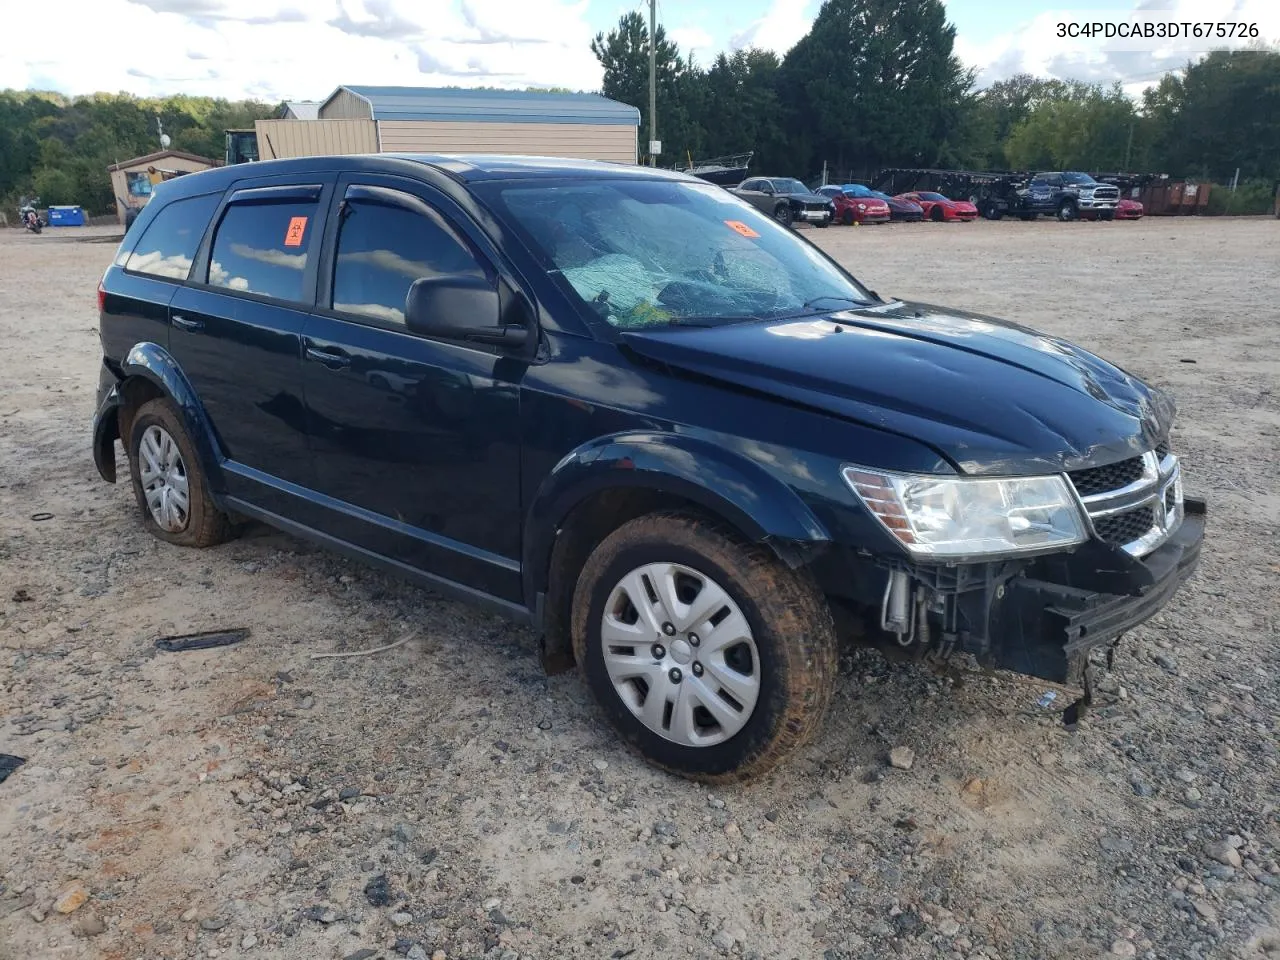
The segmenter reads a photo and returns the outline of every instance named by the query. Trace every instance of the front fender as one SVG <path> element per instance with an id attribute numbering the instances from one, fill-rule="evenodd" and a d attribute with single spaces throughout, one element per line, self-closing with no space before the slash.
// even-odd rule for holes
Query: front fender
<path id="1" fill-rule="evenodd" d="M 156 386 L 175 406 L 191 439 L 212 492 L 218 493 L 225 489 L 221 467 L 223 458 L 211 423 L 194 389 L 176 360 L 162 347 L 149 341 L 135 345 L 120 364 L 125 377 L 141 377 Z M 121 438 L 127 444 L 128 438 Z"/>
<path id="2" fill-rule="evenodd" d="M 546 588 L 550 558 L 557 533 L 572 510 L 592 495 L 606 489 L 637 488 L 661 491 L 691 501 L 730 524 L 751 540 L 818 545 L 830 542 L 830 535 L 799 496 L 781 480 L 746 456 L 699 438 L 665 433 L 625 433 L 594 439 L 563 458 L 543 481 L 528 511 L 523 541 L 526 596 L 531 601 Z"/>

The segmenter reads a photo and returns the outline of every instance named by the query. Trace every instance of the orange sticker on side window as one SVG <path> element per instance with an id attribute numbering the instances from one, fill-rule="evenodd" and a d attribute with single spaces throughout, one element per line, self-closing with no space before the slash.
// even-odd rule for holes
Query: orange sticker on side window
<path id="1" fill-rule="evenodd" d="M 725 220 L 724 223 L 730 228 L 741 235 L 748 238 L 758 238 L 760 234 L 743 222 L 734 220 Z"/>
<path id="2" fill-rule="evenodd" d="M 286 233 L 284 241 L 284 246 L 289 247 L 297 247 L 302 245 L 304 235 L 308 220 L 305 216 L 291 217 Z"/>

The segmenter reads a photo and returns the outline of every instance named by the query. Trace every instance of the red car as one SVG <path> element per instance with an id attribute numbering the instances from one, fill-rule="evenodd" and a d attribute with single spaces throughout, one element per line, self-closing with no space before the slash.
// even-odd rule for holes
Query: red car
<path id="1" fill-rule="evenodd" d="M 925 218 L 934 221 L 970 221 L 977 218 L 978 210 L 974 204 L 963 200 L 952 200 L 936 192 L 908 192 L 898 195 L 898 199 L 914 202 L 922 207 Z"/>
<path id="2" fill-rule="evenodd" d="M 890 221 L 891 213 L 889 205 L 882 199 L 871 196 L 868 188 L 860 185 L 829 185 L 818 188 L 817 193 L 830 199 L 835 205 L 835 221 L 846 225 L 870 223 L 884 223 Z"/>
<path id="3" fill-rule="evenodd" d="M 1113 216 L 1107 219 L 1128 220 L 1140 220 L 1144 214 L 1144 207 L 1140 201 L 1121 197 L 1115 207 Z M 1078 214 L 1081 219 L 1094 220 L 1099 219 L 1097 212 L 1093 211 L 1080 210 Z"/>
<path id="4" fill-rule="evenodd" d="M 1142 203 L 1136 200 L 1122 197 L 1118 202 L 1115 212 L 1115 219 L 1127 219 L 1136 220 L 1141 218 L 1144 214 L 1144 208 Z"/>

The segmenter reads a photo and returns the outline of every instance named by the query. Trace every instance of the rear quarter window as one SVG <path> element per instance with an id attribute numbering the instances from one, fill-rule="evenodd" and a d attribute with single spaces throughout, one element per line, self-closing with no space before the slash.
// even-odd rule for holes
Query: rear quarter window
<path id="1" fill-rule="evenodd" d="M 214 237 L 207 281 L 211 285 L 285 301 L 298 302 L 304 299 L 304 283 L 310 248 L 318 241 L 315 237 L 319 204 L 312 200 L 288 200 L 279 202 L 235 203 L 226 209 Z"/>
<path id="2" fill-rule="evenodd" d="M 125 260 L 124 266 L 127 271 L 173 280 L 185 281 L 190 273 L 196 251 L 220 199 L 219 193 L 174 200 L 158 212 Z"/>

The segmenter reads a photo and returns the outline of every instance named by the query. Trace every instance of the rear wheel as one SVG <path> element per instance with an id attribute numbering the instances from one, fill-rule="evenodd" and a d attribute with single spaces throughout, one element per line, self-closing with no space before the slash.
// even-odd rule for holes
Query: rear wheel
<path id="1" fill-rule="evenodd" d="M 231 538 L 232 528 L 229 518 L 217 508 L 211 497 L 192 442 L 172 405 L 166 399 L 154 399 L 139 407 L 131 425 L 128 452 L 133 490 L 146 528 L 157 538 L 182 546 L 207 547 Z"/>
<path id="2" fill-rule="evenodd" d="M 832 693 L 836 670 L 836 641 L 830 611 L 811 578 L 782 564 L 766 547 L 745 543 L 714 522 L 686 514 L 653 514 L 624 524 L 600 544 L 582 569 L 574 594 L 572 636 L 578 666 L 599 704 L 626 743 L 651 762 L 684 776 L 706 781 L 744 780 L 765 773 L 807 740 L 818 726 Z"/>
<path id="3" fill-rule="evenodd" d="M 777 206 L 774 211 L 774 217 L 781 225 L 791 228 L 793 219 L 792 212 L 790 206 L 784 203 Z"/>
<path id="4" fill-rule="evenodd" d="M 1002 218 L 1002 212 L 997 202 L 993 200 L 988 200 L 983 202 L 980 211 L 982 215 L 985 219 L 997 221 Z"/>

